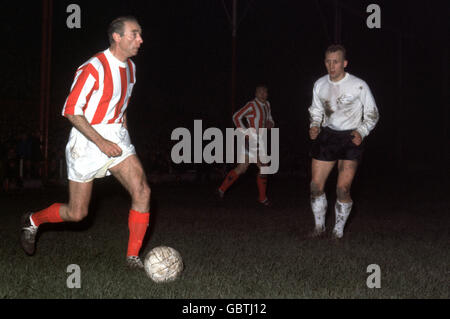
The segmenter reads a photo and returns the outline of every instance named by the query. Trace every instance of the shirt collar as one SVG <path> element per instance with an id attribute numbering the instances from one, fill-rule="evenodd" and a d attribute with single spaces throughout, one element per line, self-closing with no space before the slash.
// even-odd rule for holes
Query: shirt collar
<path id="1" fill-rule="evenodd" d="M 341 83 L 345 81 L 346 81 L 349 76 L 349 74 L 350 73 L 346 72 L 344 77 L 340 80 L 336 82 L 331 81 L 329 75 L 327 75 L 327 79 L 330 84 L 332 84 L 336 85 Z"/>
<path id="2" fill-rule="evenodd" d="M 259 100 L 259 99 L 255 97 L 255 101 L 256 101 L 261 104 L 266 104 L 267 103 L 267 99 L 266 102 L 263 102 Z"/>
<path id="3" fill-rule="evenodd" d="M 127 63 L 125 62 L 123 62 L 116 58 L 112 53 L 109 48 L 105 50 L 104 53 L 107 57 L 109 61 L 116 65 L 120 67 L 125 67 L 126 69 Z"/>

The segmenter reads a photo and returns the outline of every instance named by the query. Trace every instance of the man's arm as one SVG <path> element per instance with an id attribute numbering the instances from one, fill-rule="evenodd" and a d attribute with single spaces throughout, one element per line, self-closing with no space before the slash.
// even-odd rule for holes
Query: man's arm
<path id="1" fill-rule="evenodd" d="M 363 105 L 363 114 L 364 118 L 360 126 L 356 130 L 360 135 L 363 140 L 376 125 L 379 119 L 379 113 L 373 96 L 367 84 L 364 82 L 362 86 L 360 97 L 361 102 Z"/>
<path id="2" fill-rule="evenodd" d="M 239 129 L 247 129 L 247 128 L 243 120 L 248 113 L 252 112 L 252 103 L 250 102 L 236 112 L 234 114 L 232 119 L 235 126 Z"/>
<path id="3" fill-rule="evenodd" d="M 88 102 L 89 97 L 93 91 L 98 90 L 99 86 L 98 71 L 92 64 L 88 63 L 78 69 L 75 75 L 74 81 L 71 87 L 69 95 L 67 98 L 62 111 L 62 116 L 71 115 L 84 115 L 84 107 Z"/>
<path id="4" fill-rule="evenodd" d="M 275 123 L 272 116 L 271 111 L 271 107 L 269 102 L 267 102 L 268 104 L 268 110 L 269 108 L 267 123 L 266 122 L 266 127 L 270 129 L 274 127 L 275 125 Z"/>
<path id="5" fill-rule="evenodd" d="M 62 115 L 68 119 L 76 129 L 80 131 L 84 135 L 91 141 L 98 146 L 103 153 L 110 157 L 121 156 L 122 151 L 118 145 L 103 138 L 90 124 L 87 120 L 84 115 L 83 107 L 88 103 L 88 97 L 92 91 L 98 89 L 98 84 L 99 80 L 98 75 L 98 71 L 92 64 L 88 63 L 81 67 L 77 70 L 74 81 L 72 85 L 71 90 L 62 111 Z"/>
<path id="6" fill-rule="evenodd" d="M 67 119 L 71 122 L 73 126 L 83 134 L 87 138 L 99 147 L 100 150 L 109 157 L 116 157 L 122 155 L 122 150 L 117 144 L 103 138 L 89 123 L 86 118 L 82 115 L 74 115 L 66 114 Z"/>
<path id="7" fill-rule="evenodd" d="M 127 115 L 127 111 L 125 111 L 123 115 L 123 127 L 127 129 L 128 130 Z"/>
<path id="8" fill-rule="evenodd" d="M 323 119 L 323 116 L 324 112 L 323 107 L 318 95 L 317 90 L 317 85 L 315 84 L 313 88 L 313 96 L 312 103 L 308 110 L 310 115 L 310 127 L 309 134 L 311 139 L 314 140 L 316 139 L 320 131 L 320 127 Z"/>

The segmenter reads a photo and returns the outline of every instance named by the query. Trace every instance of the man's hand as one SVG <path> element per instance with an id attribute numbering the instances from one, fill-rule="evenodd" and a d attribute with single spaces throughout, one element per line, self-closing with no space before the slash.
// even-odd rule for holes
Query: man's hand
<path id="1" fill-rule="evenodd" d="M 317 126 L 312 126 L 309 130 L 309 135 L 312 140 L 315 140 L 317 137 L 320 131 L 320 128 Z"/>
<path id="2" fill-rule="evenodd" d="M 352 140 L 353 143 L 358 146 L 361 145 L 362 141 L 362 137 L 359 132 L 355 130 L 351 132 Z"/>
<path id="3" fill-rule="evenodd" d="M 273 122 L 268 120 L 267 122 L 266 120 L 266 128 L 270 129 L 274 127 L 274 123 Z"/>
<path id="4" fill-rule="evenodd" d="M 104 139 L 99 143 L 97 145 L 101 151 L 109 157 L 118 157 L 122 155 L 122 150 L 117 144 L 105 139 Z"/>
<path id="5" fill-rule="evenodd" d="M 65 115 L 76 129 L 77 129 L 84 135 L 92 142 L 98 146 L 101 151 L 109 157 L 116 157 L 121 156 L 122 150 L 117 144 L 103 138 L 89 123 L 83 115 Z"/>

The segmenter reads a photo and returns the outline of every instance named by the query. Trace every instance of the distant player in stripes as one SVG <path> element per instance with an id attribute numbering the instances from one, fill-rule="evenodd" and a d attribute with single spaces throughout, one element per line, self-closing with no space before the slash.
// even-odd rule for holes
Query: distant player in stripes
<path id="1" fill-rule="evenodd" d="M 150 206 L 150 191 L 143 168 L 131 143 L 127 127 L 127 108 L 136 79 L 136 69 L 131 57 L 135 56 L 143 42 L 141 28 L 136 18 L 128 16 L 115 19 L 108 28 L 110 47 L 104 51 L 97 54 L 80 66 L 76 72 L 70 92 L 64 105 L 62 113 L 73 125 L 66 148 L 66 157 L 69 185 L 69 200 L 68 204 L 56 203 L 38 212 L 28 212 L 22 216 L 21 243 L 23 248 L 28 255 L 35 254 L 35 239 L 39 226 L 44 223 L 78 222 L 87 216 L 94 179 L 113 174 L 131 195 L 131 207 L 128 220 L 129 236 L 126 264 L 131 268 L 144 268 L 139 253 L 149 222 Z"/>
<path id="2" fill-rule="evenodd" d="M 315 221 L 315 229 L 311 235 L 314 237 L 323 235 L 325 231 L 325 217 L 327 209 L 327 201 L 324 188 L 327 179 L 336 162 L 338 167 L 337 194 L 337 200 L 335 206 L 335 225 L 333 231 L 333 238 L 342 238 L 346 222 L 352 208 L 353 203 L 350 193 L 350 188 L 363 152 L 364 144 L 363 140 L 377 124 L 379 117 L 377 106 L 370 90 L 366 82 L 346 72 L 347 61 L 345 48 L 340 45 L 331 45 L 325 52 L 325 64 L 328 74 L 316 81 L 313 88 L 313 97 L 311 106 L 309 107 L 310 119 L 309 135 L 313 141 L 311 150 L 312 164 L 312 178 L 310 186 L 311 196 L 311 206 Z"/>
<path id="3" fill-rule="evenodd" d="M 240 175 L 246 172 L 250 164 L 249 157 L 255 157 L 256 165 L 260 168 L 263 164 L 258 156 L 258 151 L 262 151 L 265 152 L 265 145 L 257 145 L 258 136 L 257 136 L 259 128 L 265 128 L 269 129 L 275 126 L 271 113 L 271 107 L 268 98 L 268 88 L 264 85 L 257 85 L 255 92 L 255 99 L 249 102 L 232 116 L 235 127 L 242 130 L 250 129 L 250 139 L 253 139 L 257 148 L 253 147 L 249 142 L 249 146 L 246 150 L 245 159 L 240 161 L 244 163 L 240 163 L 228 173 L 223 182 L 217 191 L 220 198 L 224 197 L 225 193 L 232 184 L 238 179 Z M 267 175 L 262 174 L 259 172 L 256 179 L 259 195 L 258 202 L 265 206 L 270 206 L 271 203 L 266 195 L 267 181 Z"/>

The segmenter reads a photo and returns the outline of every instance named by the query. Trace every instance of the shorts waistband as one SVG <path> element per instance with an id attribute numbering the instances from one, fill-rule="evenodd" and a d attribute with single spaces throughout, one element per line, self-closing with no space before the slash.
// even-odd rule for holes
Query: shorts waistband
<path id="1" fill-rule="evenodd" d="M 328 127 L 323 127 L 323 130 L 325 130 L 335 134 L 348 134 L 355 130 L 356 129 L 344 130 L 334 130 Z"/>
<path id="2" fill-rule="evenodd" d="M 123 125 L 123 123 L 102 123 L 98 124 L 91 124 L 92 127 L 122 127 Z"/>

